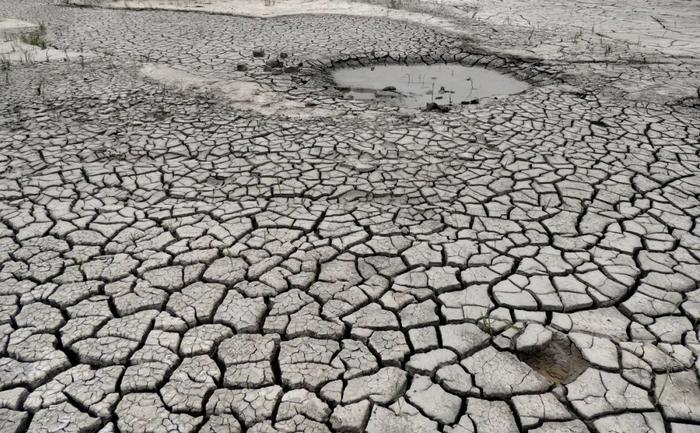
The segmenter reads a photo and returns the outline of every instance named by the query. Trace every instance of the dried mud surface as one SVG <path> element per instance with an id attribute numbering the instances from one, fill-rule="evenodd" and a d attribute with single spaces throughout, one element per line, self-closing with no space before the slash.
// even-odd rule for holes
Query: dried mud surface
<path id="1" fill-rule="evenodd" d="M 0 58 L 0 432 L 161 433 L 227 432 L 460 433 L 695 433 L 700 431 L 700 406 L 698 322 L 700 318 L 700 135 L 698 35 L 690 2 L 559 5 L 553 2 L 325 3 L 184 2 L 163 4 L 99 3 L 82 7 L 46 0 L 0 1 L 0 16 L 47 26 L 48 49 L 67 55 L 29 61 Z M 531 85 L 525 92 L 438 113 L 346 99 L 330 79 L 332 66 L 448 62 L 502 71 Z"/>

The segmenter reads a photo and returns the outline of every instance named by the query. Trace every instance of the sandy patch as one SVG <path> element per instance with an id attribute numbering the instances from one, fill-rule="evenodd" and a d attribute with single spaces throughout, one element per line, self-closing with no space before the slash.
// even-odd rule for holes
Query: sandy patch
<path id="1" fill-rule="evenodd" d="M 72 61 L 91 58 L 93 54 L 85 52 L 82 53 L 68 50 L 64 51 L 48 47 L 45 49 L 16 40 L 0 42 L 0 61 L 7 61 L 11 63 L 24 63 L 28 64 L 41 62 L 58 61 Z"/>
<path id="2" fill-rule="evenodd" d="M 86 6 L 95 6 L 122 9 L 157 9 L 183 11 L 194 11 L 251 17 L 266 18 L 305 14 L 334 14 L 371 17 L 382 17 L 424 25 L 462 36 L 469 36 L 468 29 L 442 16 L 425 12 L 415 12 L 399 8 L 392 8 L 381 5 L 341 0 L 69 0 L 70 4 Z M 444 12 L 445 16 L 459 16 L 467 19 L 467 13 L 446 3 L 427 2 L 423 3 L 415 0 L 410 4 L 417 9 L 433 10 L 438 7 Z"/>
<path id="3" fill-rule="evenodd" d="M 278 115 L 293 118 L 309 118 L 333 116 L 343 114 L 342 111 L 316 107 L 308 107 L 302 102 L 288 98 L 287 94 L 271 90 L 267 90 L 251 79 L 249 80 L 228 78 L 224 79 L 207 77 L 161 64 L 146 64 L 140 69 L 141 74 L 147 78 L 158 82 L 168 87 L 184 91 L 191 91 L 216 95 L 223 97 L 231 107 L 241 110 L 254 111 L 264 115 Z"/>
<path id="4" fill-rule="evenodd" d="M 15 64 L 28 64 L 40 62 L 59 61 L 84 60 L 95 56 L 91 53 L 66 50 L 59 50 L 49 46 L 44 48 L 24 42 L 20 38 L 21 34 L 37 31 L 40 28 L 38 24 L 28 22 L 10 18 L 0 19 L 0 62 L 7 62 Z"/>
<path id="5" fill-rule="evenodd" d="M 0 18 L 0 35 L 4 35 L 14 33 L 19 33 L 33 30 L 38 28 L 39 26 L 32 23 L 11 18 Z"/>
<path id="6" fill-rule="evenodd" d="M 119 8 L 199 11 L 255 17 L 273 17 L 300 14 L 342 14 L 358 16 L 383 17 L 429 26 L 460 36 L 470 36 L 470 20 L 501 26 L 512 26 L 536 29 L 557 30 L 562 40 L 532 48 L 525 54 L 544 58 L 556 58 L 561 48 L 561 43 L 576 37 L 595 39 L 619 41 L 638 51 L 669 56 L 699 58 L 700 51 L 700 9 L 694 1 L 676 0 L 623 0 L 612 4 L 605 0 L 593 0 L 589 2 L 574 2 L 554 0 L 387 0 L 382 5 L 342 0 L 69 0 L 72 4 Z M 503 47 L 489 47 L 498 51 Z M 375 3 L 384 0 L 366 0 Z"/>

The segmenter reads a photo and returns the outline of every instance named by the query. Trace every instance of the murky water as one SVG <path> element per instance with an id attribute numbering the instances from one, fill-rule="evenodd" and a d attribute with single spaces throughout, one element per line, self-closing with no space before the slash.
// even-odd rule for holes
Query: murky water
<path id="1" fill-rule="evenodd" d="M 529 87 L 527 83 L 489 69 L 442 63 L 429 65 L 422 64 L 414 65 L 380 65 L 358 68 L 343 68 L 333 71 L 333 77 L 338 86 L 356 99 L 366 100 L 373 99 L 386 100 L 405 107 L 424 107 L 427 103 L 434 102 L 442 105 L 468 103 L 484 97 L 514 94 L 524 91 Z"/>

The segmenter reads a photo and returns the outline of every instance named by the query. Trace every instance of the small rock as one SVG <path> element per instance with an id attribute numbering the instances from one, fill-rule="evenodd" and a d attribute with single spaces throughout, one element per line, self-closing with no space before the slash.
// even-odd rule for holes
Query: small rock
<path id="1" fill-rule="evenodd" d="M 248 71 L 248 65 L 243 63 L 237 65 L 237 71 L 243 72 Z"/>
<path id="2" fill-rule="evenodd" d="M 433 102 L 426 103 L 426 104 L 425 108 L 421 111 L 428 112 L 436 112 L 445 113 L 449 112 L 449 107 L 445 105 L 441 105 L 437 103 Z"/>
<path id="3" fill-rule="evenodd" d="M 258 58 L 263 57 L 265 53 L 263 48 L 257 48 L 253 50 L 253 57 L 257 57 Z"/>
<path id="4" fill-rule="evenodd" d="M 267 61 L 266 61 L 265 65 L 270 68 L 279 68 L 283 67 L 283 63 L 278 59 L 271 59 Z"/>

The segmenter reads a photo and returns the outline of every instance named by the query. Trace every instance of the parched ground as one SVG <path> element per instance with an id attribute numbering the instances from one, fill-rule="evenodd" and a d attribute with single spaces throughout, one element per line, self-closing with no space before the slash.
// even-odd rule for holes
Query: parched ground
<path id="1" fill-rule="evenodd" d="M 0 0 L 0 16 L 46 25 L 48 46 L 27 63 L 0 59 L 0 432 L 158 433 L 313 432 L 363 433 L 700 433 L 700 100 L 700 12 L 693 1 L 590 3 L 538 1 L 365 4 L 327 1 L 253 3 L 240 0 L 123 2 L 74 6 L 51 0 Z M 435 114 L 343 99 L 328 77 L 330 66 L 395 62 L 457 61 L 505 72 L 531 83 L 527 92 Z M 288 70 L 264 67 L 283 52 Z"/>

